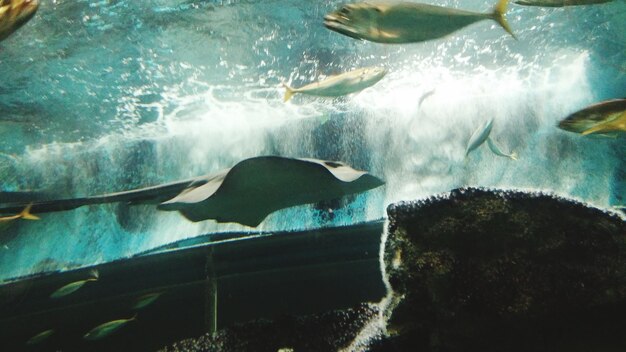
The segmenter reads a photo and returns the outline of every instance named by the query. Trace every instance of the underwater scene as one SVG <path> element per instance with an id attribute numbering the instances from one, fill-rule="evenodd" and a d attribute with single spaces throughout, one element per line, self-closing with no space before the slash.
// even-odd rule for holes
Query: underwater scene
<path id="1" fill-rule="evenodd" d="M 0 350 L 5 351 L 590 351 L 626 351 L 626 0 L 0 0 Z"/>

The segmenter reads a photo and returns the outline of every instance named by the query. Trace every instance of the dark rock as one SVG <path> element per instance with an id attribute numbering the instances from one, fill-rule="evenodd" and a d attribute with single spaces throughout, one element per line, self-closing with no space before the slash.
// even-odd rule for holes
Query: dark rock
<path id="1" fill-rule="evenodd" d="M 389 232 L 384 255 L 385 264 L 394 299 L 387 309 L 389 338 L 372 347 L 372 351 L 584 351 L 626 351 L 626 334 L 622 331 L 626 324 L 626 223 L 617 216 L 573 201 L 542 194 L 474 189 L 457 190 L 422 201 L 401 203 L 389 206 Z"/>
<path id="2" fill-rule="evenodd" d="M 214 334 L 208 333 L 198 338 L 184 340 L 161 350 L 163 352 L 191 351 L 196 352 L 204 351 L 217 352 L 276 352 L 281 349 L 302 352 L 325 352 L 337 351 L 348 346 L 369 321 L 378 315 L 378 310 L 375 306 L 367 304 L 361 304 L 357 308 L 332 311 L 317 315 L 311 315 L 298 317 L 288 316 L 272 320 L 257 320 L 229 327 L 218 331 Z"/>

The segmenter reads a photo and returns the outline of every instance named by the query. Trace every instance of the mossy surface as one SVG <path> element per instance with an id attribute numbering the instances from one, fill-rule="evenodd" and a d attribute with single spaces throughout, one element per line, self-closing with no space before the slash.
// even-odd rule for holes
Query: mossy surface
<path id="1" fill-rule="evenodd" d="M 382 350 L 412 348 L 435 351 L 492 350 L 575 351 L 588 349 L 609 351 L 626 350 L 626 334 L 617 326 L 626 327 L 626 223 L 618 217 L 573 201 L 547 195 L 460 188 L 443 197 L 435 197 L 422 201 L 401 203 L 388 207 L 390 223 L 384 258 L 390 282 L 399 303 L 388 308 L 390 336 Z"/>
<path id="2" fill-rule="evenodd" d="M 206 334 L 198 338 L 185 340 L 160 350 L 162 352 L 192 351 L 197 352 L 276 352 L 281 349 L 302 352 L 310 352 L 337 351 L 348 346 L 371 319 L 378 315 L 378 308 L 369 304 L 362 304 L 354 308 L 332 311 L 320 314 L 295 317 L 290 316 L 269 320 L 256 320 L 219 330 L 216 334 Z"/>

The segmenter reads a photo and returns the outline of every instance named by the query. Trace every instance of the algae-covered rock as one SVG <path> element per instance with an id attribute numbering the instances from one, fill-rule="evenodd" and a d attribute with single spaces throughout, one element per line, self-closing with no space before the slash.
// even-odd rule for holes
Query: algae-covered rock
<path id="1" fill-rule="evenodd" d="M 368 304 L 362 304 L 354 308 L 298 317 L 290 316 L 274 319 L 260 319 L 222 329 L 213 334 L 208 333 L 200 337 L 182 341 L 161 350 L 163 352 L 191 351 L 196 352 L 276 352 L 280 350 L 286 351 L 309 352 L 337 351 L 348 346 L 369 321 L 378 315 L 378 310 L 376 306 Z"/>
<path id="2" fill-rule="evenodd" d="M 626 351 L 626 223 L 617 216 L 576 202 L 548 195 L 460 188 L 448 194 L 421 201 L 395 204 L 388 208 L 389 228 L 384 257 L 386 270 L 396 303 L 387 308 L 389 339 L 380 343 L 374 350 L 405 350 L 420 348 L 425 351 L 497 350 L 502 351 L 588 351 Z"/>

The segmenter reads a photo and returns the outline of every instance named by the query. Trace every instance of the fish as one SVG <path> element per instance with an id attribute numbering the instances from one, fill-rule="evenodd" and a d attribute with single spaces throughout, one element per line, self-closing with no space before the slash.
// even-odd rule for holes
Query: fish
<path id="1" fill-rule="evenodd" d="M 286 103 L 295 93 L 326 97 L 337 97 L 361 91 L 379 82 L 387 73 L 386 69 L 378 67 L 369 67 L 358 69 L 340 74 L 331 76 L 321 81 L 312 83 L 299 88 L 293 88 L 283 82 L 282 84 L 286 89 L 284 100 Z"/>
<path id="2" fill-rule="evenodd" d="M 291 158 L 276 156 L 260 156 L 240 161 L 232 167 L 209 174 L 171 183 L 112 193 L 86 197 L 37 201 L 33 202 L 33 208 L 40 212 L 66 211 L 87 205 L 104 204 L 116 202 L 124 202 L 128 204 L 156 204 L 157 209 L 167 211 L 178 211 L 189 220 L 196 222 L 212 219 L 218 222 L 233 222 L 252 227 L 258 226 L 269 214 L 282 209 L 299 205 L 310 204 L 363 192 L 382 186 L 386 182 L 364 171 L 356 170 L 341 162 L 306 158 Z M 0 212 L 16 212 L 24 206 L 21 202 L 17 204 L 0 204 Z"/>
<path id="3" fill-rule="evenodd" d="M 158 292 L 156 293 L 152 293 L 148 294 L 138 297 L 134 304 L 132 308 L 138 310 L 136 309 L 141 309 L 151 304 L 159 298 L 163 293 L 164 292 Z"/>
<path id="4" fill-rule="evenodd" d="M 490 119 L 477 128 L 471 136 L 468 142 L 465 155 L 468 156 L 470 152 L 474 150 L 484 143 L 488 139 L 492 129 L 493 123 L 493 119 Z"/>
<path id="5" fill-rule="evenodd" d="M 93 270 L 90 272 L 91 276 L 90 278 L 77 281 L 67 284 L 53 292 L 49 297 L 54 299 L 63 297 L 73 293 L 79 289 L 88 282 L 97 281 L 99 277 L 99 273 L 97 270 Z"/>
<path id="6" fill-rule="evenodd" d="M 39 8 L 39 0 L 0 0 L 0 42 L 7 38 L 32 18 Z"/>
<path id="7" fill-rule="evenodd" d="M 600 102 L 587 107 L 571 114 L 559 122 L 558 127 L 564 130 L 577 133 L 584 135 L 595 134 L 609 134 L 613 132 L 626 132 L 626 99 L 613 99 Z"/>
<path id="8" fill-rule="evenodd" d="M 516 0 L 515 4 L 527 6 L 553 7 L 575 6 L 586 5 L 600 4 L 610 2 L 614 0 Z"/>
<path id="9" fill-rule="evenodd" d="M 422 103 L 429 97 L 435 94 L 435 89 L 431 89 L 422 95 L 419 99 L 418 103 L 418 107 L 421 107 Z"/>
<path id="10" fill-rule="evenodd" d="M 19 219 L 32 220 L 39 220 L 40 218 L 30 213 L 33 204 L 29 204 L 18 214 L 10 216 L 0 217 L 0 223 L 3 222 L 7 222 Z"/>
<path id="11" fill-rule="evenodd" d="M 514 151 L 509 154 L 503 153 L 491 138 L 487 138 L 487 142 L 490 150 L 496 155 L 509 158 L 513 160 L 517 160 L 517 155 Z"/>
<path id="12" fill-rule="evenodd" d="M 364 171 L 356 170 L 341 162 L 315 159 L 302 159 L 273 156 L 262 156 L 244 160 L 229 169 L 222 170 L 198 180 L 198 185 L 191 185 L 177 196 L 158 205 L 157 209 L 167 211 L 178 211 L 189 220 L 195 222 L 212 219 L 218 222 L 234 222 L 247 226 L 256 227 L 270 214 L 278 210 L 294 206 L 321 202 L 363 192 L 384 185 L 383 181 Z"/>
<path id="13" fill-rule="evenodd" d="M 499 0 L 492 13 L 480 13 L 438 6 L 411 2 L 363 2 L 347 4 L 336 11 L 327 14 L 324 18 L 324 26 L 331 30 L 350 37 L 380 43 L 396 44 L 421 42 L 441 38 L 476 22 L 489 19 L 495 21 L 508 33 L 514 38 L 516 38 L 504 16 L 509 0 Z"/>
<path id="14" fill-rule="evenodd" d="M 55 330 L 54 329 L 50 329 L 42 332 L 30 338 L 25 344 L 32 345 L 38 344 L 49 338 L 50 336 L 54 334 Z"/>
<path id="15" fill-rule="evenodd" d="M 83 338 L 87 340 L 98 340 L 106 337 L 113 333 L 128 323 L 132 321 L 136 320 L 137 314 L 134 315 L 134 316 L 128 319 L 124 319 L 114 320 L 97 326 L 85 334 Z"/>

